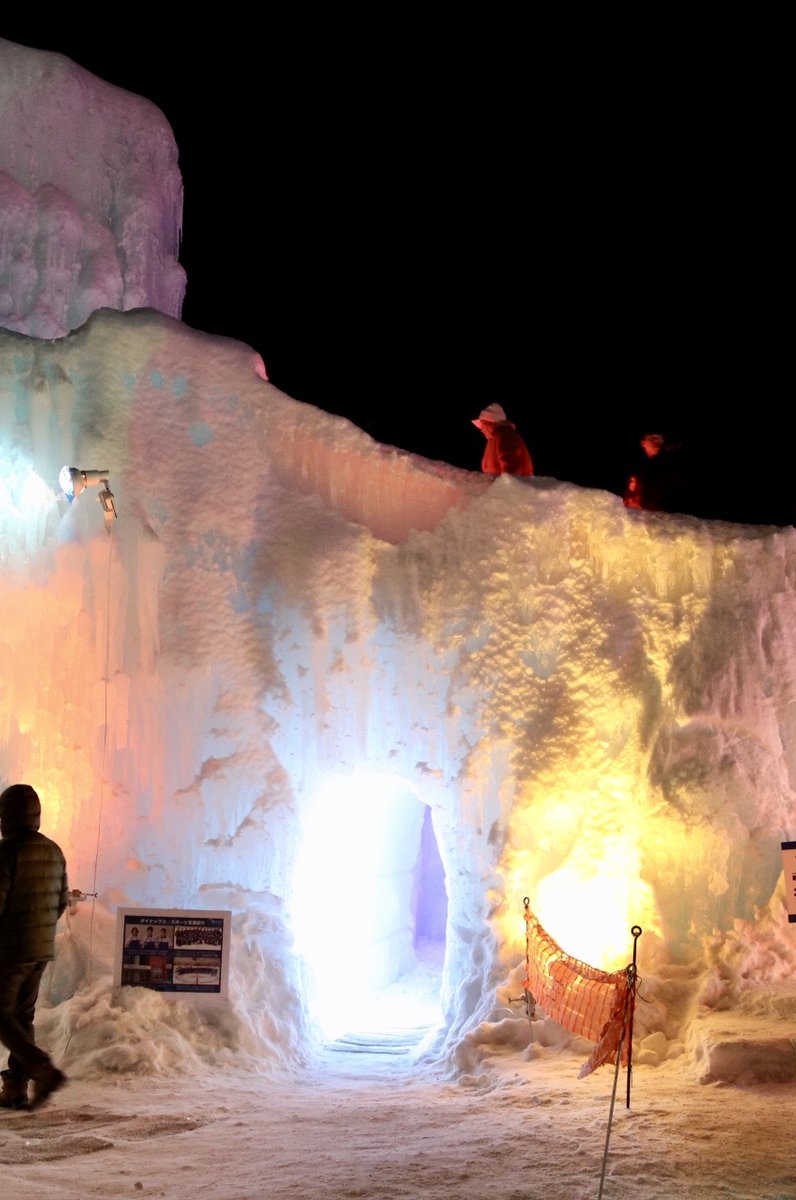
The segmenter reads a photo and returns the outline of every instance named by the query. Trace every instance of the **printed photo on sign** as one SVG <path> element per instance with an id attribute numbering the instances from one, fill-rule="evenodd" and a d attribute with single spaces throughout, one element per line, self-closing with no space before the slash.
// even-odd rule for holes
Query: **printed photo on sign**
<path id="1" fill-rule="evenodd" d="M 192 993 L 203 996 L 225 998 L 227 993 L 231 922 L 231 913 L 197 910 L 137 909 L 117 909 L 117 945 L 114 979 L 116 985 L 147 987 L 167 995 Z"/>

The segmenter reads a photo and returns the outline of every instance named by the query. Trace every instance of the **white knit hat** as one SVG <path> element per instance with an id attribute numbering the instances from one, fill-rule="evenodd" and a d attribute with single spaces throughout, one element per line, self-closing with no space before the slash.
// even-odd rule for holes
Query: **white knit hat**
<path id="1" fill-rule="evenodd" d="M 508 419 L 501 405 L 497 403 L 492 403 L 481 411 L 478 418 L 474 419 L 472 423 L 477 425 L 482 421 L 493 422 L 504 422 Z"/>

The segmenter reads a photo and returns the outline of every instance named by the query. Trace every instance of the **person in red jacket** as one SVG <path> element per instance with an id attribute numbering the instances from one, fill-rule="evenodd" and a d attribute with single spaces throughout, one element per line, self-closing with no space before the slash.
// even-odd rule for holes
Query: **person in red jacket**
<path id="1" fill-rule="evenodd" d="M 507 419 L 505 412 L 500 404 L 492 403 L 486 407 L 472 423 L 481 430 L 487 441 L 482 460 L 481 468 L 484 473 L 493 475 L 508 474 L 522 476 L 533 476 L 534 470 L 530 454 L 521 436 L 517 433 L 515 425 Z"/>

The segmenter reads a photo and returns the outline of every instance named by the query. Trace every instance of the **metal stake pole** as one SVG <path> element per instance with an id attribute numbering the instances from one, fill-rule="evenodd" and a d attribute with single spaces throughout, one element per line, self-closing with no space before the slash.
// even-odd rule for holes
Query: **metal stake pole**
<path id="1" fill-rule="evenodd" d="M 629 996 L 634 997 L 637 981 L 637 943 L 642 931 L 641 927 L 634 925 L 631 929 L 631 933 L 634 939 L 633 946 L 633 956 L 632 963 L 628 970 Z M 628 1057 L 627 1080 L 626 1107 L 630 1109 L 630 1099 L 632 1068 L 632 1047 L 634 1004 L 631 1003 L 628 1027 Z"/>

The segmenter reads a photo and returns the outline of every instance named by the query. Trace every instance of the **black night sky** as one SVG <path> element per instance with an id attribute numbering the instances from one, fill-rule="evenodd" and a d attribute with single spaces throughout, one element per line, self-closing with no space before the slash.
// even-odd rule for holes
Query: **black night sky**
<path id="1" fill-rule="evenodd" d="M 2 18 L 0 37 L 67 55 L 89 71 L 158 105 L 175 131 L 185 192 L 182 261 L 189 278 L 182 319 L 193 327 L 242 340 L 263 354 L 272 383 L 293 397 L 346 416 L 381 442 L 477 470 L 484 440 L 469 422 L 489 401 L 500 401 L 529 444 L 537 473 L 620 493 L 641 432 L 655 427 L 680 444 L 692 486 L 691 512 L 711 518 L 789 525 L 796 515 L 786 434 L 793 373 L 786 357 L 785 216 L 784 100 L 776 72 L 749 43 L 749 30 L 713 29 L 634 28 L 603 13 L 599 27 L 516 27 L 500 12 L 471 25 L 394 11 L 353 16 L 294 12 L 224 29 L 193 14 L 123 33 L 59 19 Z"/>

